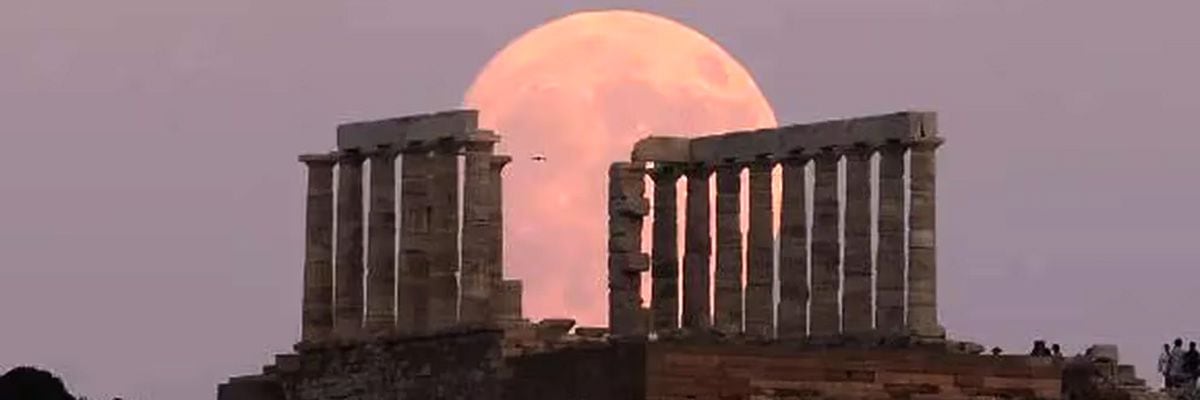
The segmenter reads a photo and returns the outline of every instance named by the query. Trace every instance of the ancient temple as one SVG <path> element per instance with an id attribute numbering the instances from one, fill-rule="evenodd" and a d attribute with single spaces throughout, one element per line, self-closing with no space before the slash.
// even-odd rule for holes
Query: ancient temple
<path id="1" fill-rule="evenodd" d="M 1067 360 L 1025 355 L 983 354 L 983 346 L 947 338 L 937 313 L 936 200 L 936 151 L 943 142 L 933 112 L 906 112 L 689 138 L 653 136 L 636 143 L 629 159 L 613 163 L 608 173 L 609 226 L 608 249 L 609 327 L 577 327 L 571 318 L 530 322 L 521 315 L 521 282 L 503 278 L 502 170 L 511 158 L 494 153 L 499 134 L 477 128 L 477 112 L 463 110 L 339 125 L 335 151 L 300 156 L 308 177 L 301 341 L 257 373 L 235 377 L 218 387 L 218 400 L 456 400 L 997 399 L 1100 399 L 1092 388 L 1145 388 L 1130 366 L 1119 364 L 1115 347 L 1098 345 L 1083 356 Z M 781 209 L 774 210 L 771 176 L 779 168 L 782 176 Z M 676 210 L 678 180 L 685 179 L 685 210 Z M 742 175 L 747 169 L 749 207 L 741 210 Z M 643 253 L 642 232 L 650 217 L 650 254 Z M 649 303 L 642 298 L 642 275 L 650 272 Z M 750 223 L 745 233 L 739 223 L 744 211 Z"/>

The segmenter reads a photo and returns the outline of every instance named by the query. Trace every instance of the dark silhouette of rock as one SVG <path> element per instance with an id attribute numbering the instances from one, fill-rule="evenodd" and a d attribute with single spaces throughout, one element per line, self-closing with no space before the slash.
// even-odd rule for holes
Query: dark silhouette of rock
<path id="1" fill-rule="evenodd" d="M 62 381 L 51 373 L 33 367 L 21 366 L 12 369 L 0 377 L 0 400 L 77 400 L 67 390 Z"/>

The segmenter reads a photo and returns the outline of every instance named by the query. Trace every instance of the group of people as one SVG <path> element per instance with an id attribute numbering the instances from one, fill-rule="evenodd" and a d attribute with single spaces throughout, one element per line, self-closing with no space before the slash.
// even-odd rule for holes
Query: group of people
<path id="1" fill-rule="evenodd" d="M 1172 344 L 1163 344 L 1163 352 L 1158 359 L 1158 371 L 1164 378 L 1164 385 L 1168 388 L 1186 388 L 1191 389 L 1196 387 L 1197 378 L 1200 377 L 1200 351 L 1198 351 L 1196 342 L 1190 342 L 1187 350 L 1183 350 L 1183 340 L 1176 338 Z"/>
<path id="2" fill-rule="evenodd" d="M 1049 347 L 1046 346 L 1046 342 L 1043 340 L 1035 340 L 1030 355 L 1037 357 L 1046 357 L 1061 358 L 1063 357 L 1060 345 L 1056 343 L 1053 344 Z"/>

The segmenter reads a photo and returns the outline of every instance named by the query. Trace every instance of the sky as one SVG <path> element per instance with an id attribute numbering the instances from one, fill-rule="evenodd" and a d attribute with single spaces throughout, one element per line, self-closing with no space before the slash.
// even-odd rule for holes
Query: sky
<path id="1" fill-rule="evenodd" d="M 660 14 L 702 31 L 739 60 L 752 74 L 783 124 L 909 109 L 936 109 L 947 144 L 939 152 L 940 315 L 951 336 L 1024 352 L 1035 337 L 1062 344 L 1071 354 L 1092 343 L 1112 343 L 1152 382 L 1157 348 L 1170 337 L 1200 338 L 1200 328 L 1190 307 L 1196 300 L 1200 190 L 1194 179 L 1200 62 L 1200 4 L 1190 0 L 926 1 L 599 1 L 515 0 L 502 2 L 345 0 L 341 2 L 125 0 L 107 1 L 5 0 L 0 7 L 0 368 L 42 365 L 64 376 L 75 393 L 95 397 L 213 399 L 216 385 L 230 375 L 253 373 L 299 338 L 304 174 L 295 155 L 332 147 L 334 126 L 339 122 L 456 108 L 480 68 L 511 39 L 548 20 L 584 9 L 631 8 Z M 508 266 L 511 276 L 536 275 L 531 266 Z"/>

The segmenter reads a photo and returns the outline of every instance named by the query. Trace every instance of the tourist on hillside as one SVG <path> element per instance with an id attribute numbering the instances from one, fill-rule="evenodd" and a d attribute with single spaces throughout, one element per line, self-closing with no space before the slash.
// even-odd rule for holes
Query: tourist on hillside
<path id="1" fill-rule="evenodd" d="M 1186 387 L 1191 388 L 1195 388 L 1198 375 L 1200 375 L 1200 351 L 1197 350 L 1196 342 L 1189 342 L 1189 350 L 1183 355 L 1183 368 L 1186 379 Z"/>
<path id="2" fill-rule="evenodd" d="M 1033 348 L 1030 355 L 1036 357 L 1049 357 L 1052 355 L 1051 350 L 1047 348 L 1044 340 L 1035 340 L 1034 343 Z"/>
<path id="3" fill-rule="evenodd" d="M 1057 359 L 1061 359 L 1063 356 L 1061 352 L 1061 348 L 1059 344 L 1055 343 L 1051 345 L 1051 355 L 1052 357 Z"/>
<path id="4" fill-rule="evenodd" d="M 1174 340 L 1173 346 L 1170 352 L 1169 372 L 1171 384 L 1167 387 L 1178 387 L 1184 385 L 1187 380 L 1187 375 L 1184 368 L 1184 354 L 1187 352 L 1182 348 L 1183 340 L 1178 338 Z"/>
<path id="5" fill-rule="evenodd" d="M 1171 351 L 1169 343 L 1163 343 L 1163 350 L 1158 360 L 1157 370 L 1163 378 L 1164 387 L 1169 388 L 1173 387 L 1170 377 L 1170 371 Z"/>

